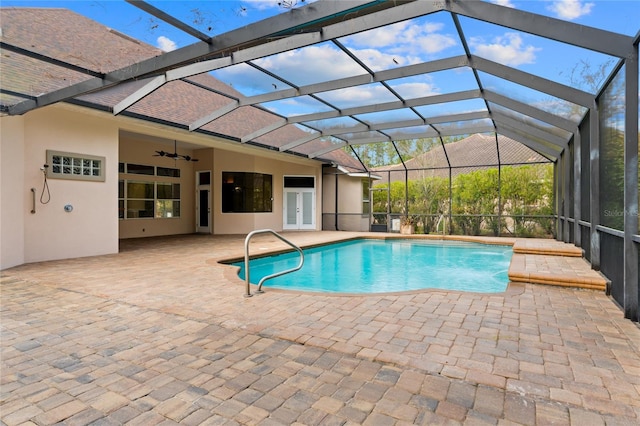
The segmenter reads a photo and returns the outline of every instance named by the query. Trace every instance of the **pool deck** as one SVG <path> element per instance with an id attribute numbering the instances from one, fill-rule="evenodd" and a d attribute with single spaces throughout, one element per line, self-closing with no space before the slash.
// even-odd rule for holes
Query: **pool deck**
<path id="1" fill-rule="evenodd" d="M 566 282 L 607 281 L 580 257 L 573 246 L 554 241 L 488 238 L 484 242 L 513 244 L 515 253 L 509 273 L 521 279 L 559 277 L 553 285 L 512 282 L 505 293 L 487 294 L 434 290 L 378 295 L 325 295 L 267 289 L 266 293 L 248 298 L 234 267 L 218 264 L 217 260 L 243 257 L 244 237 L 195 235 L 121 241 L 120 254 L 28 264 L 0 272 L 1 332 L 0 418 L 3 425 L 33 424 L 100 425 L 206 424 L 307 425 L 513 424 L 640 425 L 640 327 L 626 319 L 605 291 L 570 287 Z M 326 232 L 288 232 L 283 235 L 303 247 L 369 234 Z M 255 236 L 251 253 L 284 249 L 283 243 L 271 235 Z"/>

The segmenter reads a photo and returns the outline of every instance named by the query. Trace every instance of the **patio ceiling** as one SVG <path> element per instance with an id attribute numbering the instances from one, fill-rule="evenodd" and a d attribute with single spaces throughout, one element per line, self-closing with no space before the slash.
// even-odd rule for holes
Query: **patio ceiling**
<path id="1" fill-rule="evenodd" d="M 472 49 L 476 39 L 487 32 L 531 35 L 560 47 L 578 63 L 585 53 L 599 55 L 610 74 L 633 51 L 633 37 L 480 1 L 318 1 L 213 37 L 146 2 L 129 0 L 127 2 L 199 40 L 191 45 L 108 72 L 81 67 L 2 40 L 3 50 L 70 70 L 85 76 L 73 84 L 33 96 L 2 84 L 3 113 L 14 115 L 57 102 L 79 100 L 91 104 L 93 97 L 128 87 L 108 108 L 114 115 L 132 113 L 138 105 L 180 81 L 210 100 L 180 126 L 191 132 L 211 133 L 242 143 L 247 143 L 328 162 L 341 163 L 336 151 L 351 145 L 350 153 L 364 171 L 372 167 L 357 155 L 357 147 L 364 144 L 390 143 L 401 158 L 403 147 L 396 141 L 437 139 L 447 154 L 443 137 L 490 133 L 514 139 L 553 162 L 558 158 L 576 132 L 583 117 L 594 104 L 604 80 L 591 90 L 578 89 L 558 80 L 557 76 L 532 73 L 487 58 Z M 441 46 L 431 47 L 418 38 L 408 42 L 411 55 L 383 42 L 385 33 L 406 32 L 429 27 L 442 29 L 431 38 Z M 238 120 L 240 112 L 248 108 L 271 118 L 256 120 L 254 126 L 228 132 L 229 121 Z M 245 75 L 245 84 L 214 87 L 201 81 L 204 74 L 225 82 L 231 74 Z M 336 66 L 323 75 L 308 70 L 327 68 L 327 60 Z"/>

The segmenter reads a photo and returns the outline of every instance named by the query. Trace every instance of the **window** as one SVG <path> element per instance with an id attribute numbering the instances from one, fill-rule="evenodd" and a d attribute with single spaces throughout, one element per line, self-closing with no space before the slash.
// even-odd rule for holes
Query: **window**
<path id="1" fill-rule="evenodd" d="M 315 178 L 312 176 L 284 176 L 284 188 L 315 188 Z"/>
<path id="2" fill-rule="evenodd" d="M 49 167 L 46 175 L 51 178 L 80 180 L 101 181 L 105 180 L 104 172 L 105 164 L 105 157 L 94 156 L 57 151 L 47 150 L 47 163 Z"/>
<path id="3" fill-rule="evenodd" d="M 370 212 L 370 179 L 368 178 L 363 178 L 362 181 L 362 214 L 369 214 Z"/>
<path id="4" fill-rule="evenodd" d="M 126 166 L 126 173 L 130 174 L 151 175 L 151 176 L 155 175 L 155 167 L 153 166 L 127 163 Z"/>
<path id="5" fill-rule="evenodd" d="M 159 181 L 156 185 L 156 213 L 155 217 L 160 218 L 180 217 L 180 184 L 174 183 L 161 183 Z"/>
<path id="6" fill-rule="evenodd" d="M 162 167 L 158 166 L 156 169 L 156 175 L 158 176 L 171 177 L 179 178 L 180 176 L 180 169 L 174 168 Z"/>
<path id="7" fill-rule="evenodd" d="M 151 182 L 126 181 L 126 218 L 150 218 L 154 217 L 154 183 Z"/>
<path id="8" fill-rule="evenodd" d="M 257 173 L 233 172 L 222 172 L 222 213 L 241 212 L 272 212 L 272 175 Z"/>
<path id="9" fill-rule="evenodd" d="M 133 180 L 119 179 L 119 219 L 152 218 L 179 218 L 181 213 L 180 190 L 180 183 L 171 182 L 172 178 L 180 178 L 180 169 L 127 163 L 119 163 L 119 172 L 140 176 Z M 145 176 L 159 176 L 161 180 Z"/>

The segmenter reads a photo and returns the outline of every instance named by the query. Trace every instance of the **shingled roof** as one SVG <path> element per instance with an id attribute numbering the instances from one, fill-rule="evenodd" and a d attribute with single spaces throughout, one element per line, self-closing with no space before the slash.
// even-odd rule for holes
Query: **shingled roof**
<path id="1" fill-rule="evenodd" d="M 41 8 L 1 8 L 0 13 L 2 24 L 2 40 L 17 49 L 28 50 L 51 60 L 42 61 L 37 58 L 5 51 L 0 66 L 1 87 L 5 89 L 0 95 L 0 103 L 11 104 L 17 99 L 12 92 L 34 96 L 63 89 L 69 85 L 88 80 L 93 73 L 106 73 L 162 54 L 161 50 L 120 33 L 67 9 Z M 185 129 L 192 122 L 208 114 L 212 109 L 221 108 L 228 104 L 231 97 L 240 95 L 234 88 L 205 73 L 187 78 L 167 83 L 127 110 L 124 114 L 146 120 L 154 121 Z M 243 137 L 280 120 L 278 116 L 257 107 L 248 106 L 239 108 L 202 127 L 201 132 L 236 141 L 247 142 Z M 107 89 L 77 97 L 68 101 L 89 107 L 110 111 L 120 102 L 145 85 L 150 79 L 142 79 L 113 86 Z M 253 139 L 251 143 L 274 148 L 305 137 L 306 133 L 292 124 Z M 324 161 L 336 161 L 355 168 L 360 167 L 359 163 L 340 149 L 324 156 Z M 78 70 L 56 65 L 55 60 L 76 66 Z M 301 146 L 299 153 L 306 154 Z"/>

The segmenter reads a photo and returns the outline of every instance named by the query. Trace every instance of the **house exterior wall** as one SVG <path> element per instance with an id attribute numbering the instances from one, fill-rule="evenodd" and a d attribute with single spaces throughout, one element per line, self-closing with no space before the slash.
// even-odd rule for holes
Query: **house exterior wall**
<path id="1" fill-rule="evenodd" d="M 33 208 L 29 205 L 31 198 L 31 193 L 24 183 L 24 117 L 0 117 L 0 270 L 24 263 L 24 232 L 26 213 Z"/>
<path id="2" fill-rule="evenodd" d="M 362 214 L 362 177 L 352 176 L 341 174 L 326 173 L 324 177 L 323 208 L 323 229 L 331 230 L 335 230 L 336 196 L 336 178 L 338 181 L 337 193 L 338 213 L 338 229 L 342 231 L 369 231 L 369 216 Z"/>
<path id="3" fill-rule="evenodd" d="M 21 117 L 2 117 L 2 215 L 2 269 L 24 263 L 114 253 L 118 251 L 117 206 L 117 191 L 118 129 L 113 121 L 105 120 L 94 114 L 82 114 L 62 106 L 54 106 L 32 111 Z M 43 194 L 44 182 L 42 168 L 47 160 L 46 153 L 47 149 L 85 155 L 105 157 L 105 182 L 48 178 L 50 201 L 47 192 Z M 31 188 L 36 190 L 35 213 L 30 213 L 34 206 Z M 64 211 L 66 205 L 74 206 L 71 212 Z"/>
<path id="4" fill-rule="evenodd" d="M 0 117 L 0 244 L 0 269 L 5 269 L 25 263 L 118 253 L 118 239 L 191 233 L 195 232 L 195 177 L 197 171 L 211 170 L 212 174 L 211 189 L 211 220 L 213 234 L 245 234 L 255 229 L 268 228 L 281 231 L 283 227 L 283 177 L 300 175 L 316 177 L 316 230 L 320 230 L 322 223 L 322 166 L 320 162 L 292 156 L 290 161 L 278 153 L 272 153 L 256 148 L 213 139 L 207 136 L 183 132 L 157 124 L 150 125 L 127 117 L 114 117 L 110 114 L 67 104 L 58 104 L 28 112 L 22 116 Z M 144 180 L 141 175 L 119 174 L 119 162 L 180 168 L 181 172 L 181 218 L 119 220 L 119 179 Z M 271 174 L 273 178 L 273 211 L 269 213 L 221 213 L 222 171 L 255 172 Z M 48 178 L 50 201 L 44 188 L 44 176 L 41 169 L 47 160 L 46 151 L 51 150 L 104 158 L 105 181 L 94 181 Z M 158 138 L 184 140 L 190 147 L 203 146 L 196 149 L 177 149 L 180 153 L 198 158 L 198 162 L 177 161 L 153 155 L 156 150 L 173 151 L 172 147 L 152 141 Z M 35 188 L 36 200 L 34 214 L 31 188 Z M 67 205 L 74 207 L 71 212 L 64 211 Z M 157 181 L 171 178 L 154 177 Z"/>
<path id="5" fill-rule="evenodd" d="M 315 177 L 316 193 L 316 210 L 315 214 L 316 230 L 321 230 L 321 195 L 323 190 L 321 177 L 322 169 L 321 164 L 305 160 L 305 162 L 286 162 L 272 158 L 255 156 L 246 153 L 216 149 L 214 154 L 213 189 L 213 221 L 215 234 L 242 234 L 250 232 L 256 229 L 272 229 L 280 232 L 283 228 L 283 194 L 284 176 L 302 175 Z M 222 213 L 222 171 L 233 172 L 253 172 L 271 174 L 273 178 L 273 207 L 272 212 L 264 213 Z"/>
<path id="6" fill-rule="evenodd" d="M 123 219 L 119 220 L 119 235 L 120 239 L 183 234 L 193 233 L 195 229 L 195 190 L 194 192 L 196 166 L 200 162 L 189 162 L 182 160 L 176 160 L 166 157 L 154 156 L 156 151 L 174 152 L 174 147 L 145 140 L 129 134 L 123 134 L 120 138 L 119 144 L 120 148 L 119 162 L 164 167 L 180 169 L 180 177 L 176 178 L 130 174 L 124 173 L 119 175 L 121 179 L 137 181 L 179 183 L 181 188 L 180 199 L 180 217 L 166 218 L 145 218 Z M 195 157 L 193 150 L 179 148 L 178 153 Z"/>

